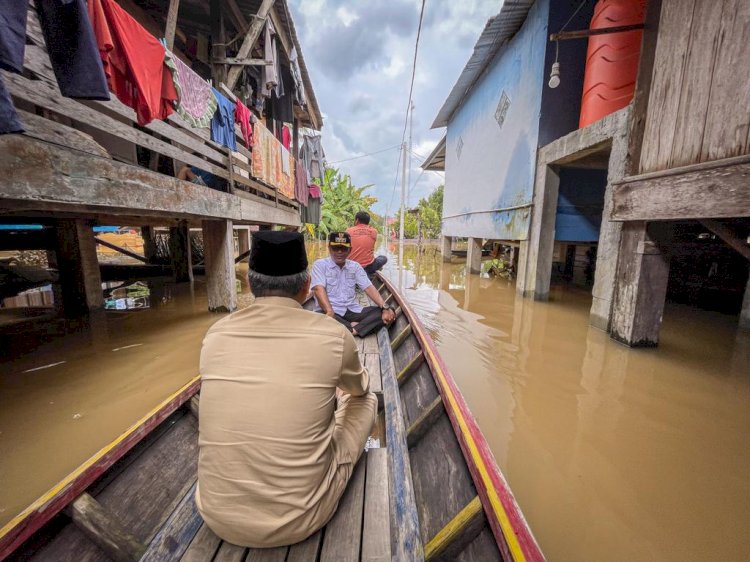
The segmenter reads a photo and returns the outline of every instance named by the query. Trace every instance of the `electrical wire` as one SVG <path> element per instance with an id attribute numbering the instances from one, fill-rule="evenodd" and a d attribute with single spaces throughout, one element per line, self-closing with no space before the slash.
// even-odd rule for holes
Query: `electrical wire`
<path id="1" fill-rule="evenodd" d="M 405 143 L 406 134 L 413 96 L 413 90 L 416 71 L 416 67 L 418 55 L 419 44 L 425 8 L 426 0 L 422 0 L 416 38 L 409 91 L 403 130 L 401 140 L 401 146 Z M 399 159 L 396 170 L 394 185 L 390 200 L 392 204 L 398 180 L 398 168 L 401 161 L 401 157 L 399 154 Z"/>
<path id="2" fill-rule="evenodd" d="M 399 147 L 401 145 L 394 145 L 389 147 L 388 147 L 375 151 L 363 154 L 353 157 L 332 162 L 326 162 L 326 164 L 332 165 L 350 161 L 382 153 Z"/>

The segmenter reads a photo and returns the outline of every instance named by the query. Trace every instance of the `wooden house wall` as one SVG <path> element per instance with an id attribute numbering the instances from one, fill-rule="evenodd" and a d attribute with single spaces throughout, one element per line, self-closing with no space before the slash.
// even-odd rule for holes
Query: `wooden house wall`
<path id="1" fill-rule="evenodd" d="M 662 0 L 662 6 L 640 162 L 640 173 L 651 172 L 742 155 L 750 153 L 750 3 L 746 0 Z"/>

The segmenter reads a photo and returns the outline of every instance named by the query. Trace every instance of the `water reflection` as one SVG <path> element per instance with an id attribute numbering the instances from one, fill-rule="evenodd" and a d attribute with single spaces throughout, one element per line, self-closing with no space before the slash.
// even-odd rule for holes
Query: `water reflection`
<path id="1" fill-rule="evenodd" d="M 392 246 L 386 272 L 392 280 L 403 276 L 407 296 L 434 339 L 479 422 L 534 531 L 550 560 L 750 560 L 750 536 L 745 532 L 750 519 L 750 450 L 745 437 L 750 427 L 750 336 L 736 330 L 736 318 L 676 305 L 667 305 L 659 349 L 630 351 L 588 325 L 590 293 L 574 288 L 554 287 L 550 303 L 538 303 L 517 297 L 513 282 L 466 275 L 464 263 L 443 264 L 437 248 L 429 246 L 421 253 L 407 244 L 401 269 Z"/>

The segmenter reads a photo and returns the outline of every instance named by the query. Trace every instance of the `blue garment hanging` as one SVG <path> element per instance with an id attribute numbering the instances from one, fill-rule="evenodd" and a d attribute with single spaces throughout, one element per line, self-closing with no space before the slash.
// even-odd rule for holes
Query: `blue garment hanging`
<path id="1" fill-rule="evenodd" d="M 217 109 L 211 121 L 211 140 L 227 147 L 234 151 L 237 151 L 236 135 L 234 130 L 236 106 L 213 87 L 213 92 L 217 99 L 218 103 Z"/>

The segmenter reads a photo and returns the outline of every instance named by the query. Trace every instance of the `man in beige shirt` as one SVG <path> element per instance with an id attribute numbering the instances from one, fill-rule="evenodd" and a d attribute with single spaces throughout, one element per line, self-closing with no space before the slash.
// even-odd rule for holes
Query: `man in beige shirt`
<path id="1" fill-rule="evenodd" d="M 253 547 L 272 547 L 300 542 L 322 527 L 333 515 L 373 425 L 378 401 L 369 390 L 369 376 L 361 364 L 352 334 L 334 319 L 302 309 L 310 284 L 303 238 L 300 233 L 261 231 L 253 234 L 249 279 L 255 302 L 249 307 L 220 320 L 210 328 L 203 342 L 200 364 L 202 380 L 199 419 L 199 452 L 197 506 L 207 525 L 221 538 L 235 544 Z"/>

